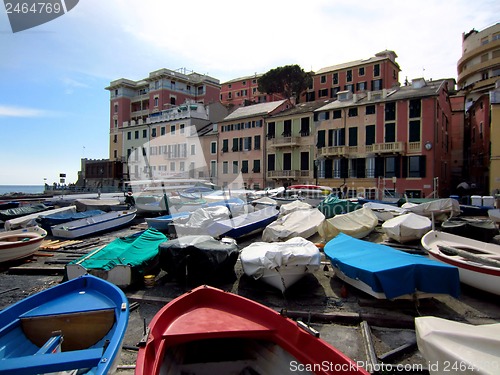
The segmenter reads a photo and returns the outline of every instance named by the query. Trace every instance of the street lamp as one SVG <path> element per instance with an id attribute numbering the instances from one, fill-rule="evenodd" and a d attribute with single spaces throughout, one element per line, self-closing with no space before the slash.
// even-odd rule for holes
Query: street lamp
<path id="1" fill-rule="evenodd" d="M 315 185 L 318 185 L 318 181 L 319 169 L 320 162 L 317 158 L 314 162 L 315 170 L 315 176 L 316 182 L 315 180 Z"/>
<path id="2" fill-rule="evenodd" d="M 396 187 L 397 177 L 395 176 L 393 177 L 392 178 L 393 185 L 394 191 L 394 196 L 396 199 Z"/>

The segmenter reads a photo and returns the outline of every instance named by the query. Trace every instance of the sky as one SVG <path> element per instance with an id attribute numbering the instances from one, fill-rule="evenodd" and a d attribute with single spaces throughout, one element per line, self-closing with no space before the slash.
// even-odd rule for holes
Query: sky
<path id="1" fill-rule="evenodd" d="M 449 0 L 386 0 L 379 2 L 371 0 L 286 0 L 241 2 L 225 0 L 177 2 L 158 0 L 81 0 L 75 7 L 61 17 L 33 28 L 13 33 L 5 7 L 0 8 L 0 185 L 40 185 L 59 181 L 59 173 L 66 174 L 66 183 L 76 183 L 82 158 L 104 159 L 109 157 L 109 92 L 105 89 L 111 81 L 121 78 L 139 80 L 148 76 L 149 72 L 164 68 L 174 70 L 183 68 L 219 79 L 221 83 L 286 65 L 297 64 L 307 71 L 370 57 L 386 49 L 395 51 L 401 69 L 400 81 L 423 77 L 427 79 L 457 78 L 456 66 L 461 54 L 462 33 L 475 29 L 480 31 L 499 22 L 500 4 L 497 0 Z"/>

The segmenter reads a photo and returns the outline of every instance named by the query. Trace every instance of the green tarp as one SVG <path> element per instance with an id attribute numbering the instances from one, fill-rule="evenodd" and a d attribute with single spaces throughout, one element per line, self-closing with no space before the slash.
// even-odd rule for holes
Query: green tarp
<path id="1" fill-rule="evenodd" d="M 324 214 L 326 219 L 332 218 L 336 215 L 343 214 L 354 211 L 362 207 L 363 206 L 356 201 L 352 201 L 348 199 L 340 199 L 334 195 L 329 195 L 317 206 L 318 210 Z"/>
<path id="2" fill-rule="evenodd" d="M 87 255 L 70 263 L 73 264 L 77 263 L 87 269 L 98 269 L 109 270 L 118 265 L 128 265 L 134 268 L 138 268 L 140 273 L 140 268 L 146 265 L 159 254 L 159 245 L 167 240 L 167 236 L 155 229 L 151 228 L 147 230 L 128 237 L 118 238 L 106 246 L 89 257 Z"/>

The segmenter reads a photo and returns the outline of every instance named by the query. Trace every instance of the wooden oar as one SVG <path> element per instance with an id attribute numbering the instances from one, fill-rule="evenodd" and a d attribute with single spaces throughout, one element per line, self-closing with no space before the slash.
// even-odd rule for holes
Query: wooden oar
<path id="1" fill-rule="evenodd" d="M 485 254 L 485 256 L 480 255 L 471 253 L 465 250 L 458 249 L 450 246 L 438 245 L 438 247 L 443 253 L 448 254 L 457 255 L 467 259 L 471 260 L 487 265 L 494 267 L 500 268 L 500 261 L 486 257 L 486 256 L 491 254 Z"/>

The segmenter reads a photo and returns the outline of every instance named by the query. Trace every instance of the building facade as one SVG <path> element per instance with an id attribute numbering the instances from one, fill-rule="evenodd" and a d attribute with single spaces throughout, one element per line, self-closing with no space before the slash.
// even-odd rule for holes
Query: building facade
<path id="1" fill-rule="evenodd" d="M 454 83 L 447 80 L 431 81 L 416 79 L 410 85 L 395 88 L 391 90 L 371 91 L 364 94 L 353 94 L 349 91 L 339 92 L 337 100 L 315 111 L 318 124 L 316 138 L 319 184 L 330 186 L 352 196 L 362 196 L 379 199 L 386 195 L 418 197 L 447 196 L 451 193 L 449 184 L 451 172 L 450 164 L 451 146 L 450 137 L 451 108 L 448 96 L 448 86 Z"/>
<path id="2" fill-rule="evenodd" d="M 268 117 L 292 107 L 294 105 L 288 100 L 282 100 L 273 102 L 256 104 L 239 108 L 218 123 L 218 141 L 212 141 L 210 148 L 210 160 L 212 176 L 216 185 L 233 189 L 249 188 L 260 189 L 266 186 L 265 154 L 266 144 L 265 122 Z"/>
<path id="3" fill-rule="evenodd" d="M 361 93 L 369 91 L 378 91 L 384 89 L 390 89 L 399 85 L 399 76 L 400 68 L 396 61 L 397 56 L 395 52 L 386 50 L 378 53 L 373 57 L 366 59 L 353 61 L 323 68 L 314 73 L 312 86 L 305 92 L 306 101 L 312 101 L 331 98 L 335 99 L 339 91 L 351 91 L 351 93 Z"/>
<path id="4" fill-rule="evenodd" d="M 265 93 L 260 93 L 258 90 L 258 80 L 263 74 L 254 74 L 256 75 L 238 78 L 222 83 L 220 93 L 220 102 L 224 105 L 231 109 L 247 105 L 262 103 L 280 100 L 284 99 L 280 94 L 274 94 L 270 95 Z"/>

